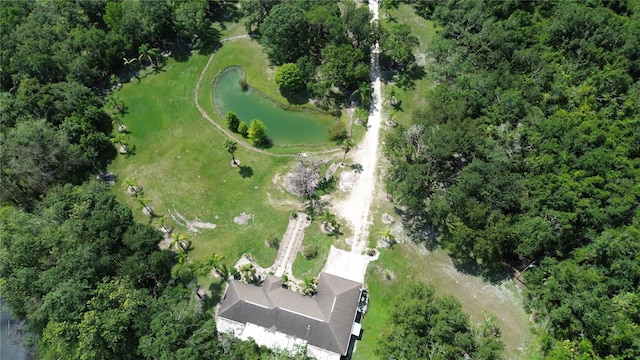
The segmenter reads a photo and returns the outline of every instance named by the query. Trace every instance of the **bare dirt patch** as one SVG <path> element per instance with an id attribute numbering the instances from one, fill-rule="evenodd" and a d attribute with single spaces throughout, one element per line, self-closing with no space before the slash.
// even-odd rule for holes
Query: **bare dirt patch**
<path id="1" fill-rule="evenodd" d="M 250 222 L 254 220 L 254 215 L 243 212 L 238 216 L 234 217 L 234 223 L 238 224 L 239 225 L 246 225 Z"/>
<path id="2" fill-rule="evenodd" d="M 217 225 L 212 223 L 201 221 L 200 219 L 196 218 L 192 220 L 188 220 L 173 207 L 173 209 L 169 209 L 168 211 L 174 221 L 178 224 L 186 228 L 190 231 L 197 234 L 201 233 L 201 229 L 215 229 Z"/>
<path id="3" fill-rule="evenodd" d="M 339 185 L 340 189 L 344 190 L 348 190 L 353 188 L 354 183 L 356 179 L 356 175 L 355 172 L 351 171 L 343 171 L 340 175 Z"/>
<path id="4" fill-rule="evenodd" d="M 381 221 L 385 224 L 392 224 L 394 221 L 394 217 L 387 213 L 383 213 L 381 217 Z"/>

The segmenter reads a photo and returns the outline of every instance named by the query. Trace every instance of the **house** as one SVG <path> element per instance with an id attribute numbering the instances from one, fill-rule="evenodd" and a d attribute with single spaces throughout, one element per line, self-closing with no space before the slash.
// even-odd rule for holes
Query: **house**
<path id="1" fill-rule="evenodd" d="M 281 279 L 269 274 L 261 286 L 250 285 L 236 280 L 231 281 L 220 304 L 216 318 L 217 329 L 221 332 L 233 332 L 235 336 L 245 340 L 251 338 L 259 344 L 273 348 L 292 349 L 296 346 L 306 346 L 308 354 L 319 359 L 338 359 L 347 354 L 353 337 L 359 337 L 361 328 L 358 319 L 358 310 L 361 306 L 362 284 L 323 272 L 318 279 L 317 294 L 311 297 L 283 288 Z"/>

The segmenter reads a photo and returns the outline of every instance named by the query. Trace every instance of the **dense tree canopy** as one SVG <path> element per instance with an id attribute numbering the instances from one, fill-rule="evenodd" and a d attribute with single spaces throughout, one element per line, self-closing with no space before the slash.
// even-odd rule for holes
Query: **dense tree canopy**
<path id="1" fill-rule="evenodd" d="M 208 359 L 307 358 L 302 354 L 275 352 L 216 332 L 210 304 L 194 295 L 194 278 L 204 266 L 196 261 L 179 262 L 174 252 L 157 249 L 163 234 L 147 225 L 135 223 L 130 210 L 116 201 L 108 186 L 90 179 L 103 170 L 115 152 L 108 138 L 114 123 L 109 115 L 126 110 L 120 99 L 112 94 L 107 96 L 107 112 L 103 111 L 106 87 L 135 76 L 142 66 L 162 67 L 160 51 L 187 47 L 204 49 L 218 39 L 210 20 L 227 5 L 218 1 L 174 1 L 156 0 L 80 1 L 0 1 L 0 164 L 0 293 L 15 318 L 26 320 L 28 331 L 36 335 L 35 357 L 54 359 Z"/>
<path id="2" fill-rule="evenodd" d="M 463 312 L 459 303 L 452 297 L 439 298 L 435 296 L 435 291 L 432 286 L 421 284 L 413 284 L 402 293 L 398 294 L 389 308 L 389 326 L 378 336 L 379 340 L 376 350 L 377 355 L 385 359 L 458 359 L 467 357 L 481 359 L 498 359 L 503 346 L 497 339 L 500 334 L 492 319 L 474 329 L 470 324 L 469 317 Z"/>
<path id="3" fill-rule="evenodd" d="M 559 353 L 572 348 L 602 357 L 633 358 L 640 356 L 636 330 L 640 322 L 633 309 L 640 288 L 637 246 L 630 243 L 638 231 L 639 134 L 640 116 L 639 50 L 640 26 L 638 8 L 615 2 L 491 2 L 462 0 L 442 2 L 418 1 L 415 8 L 442 28 L 426 54 L 435 60 L 430 70 L 439 85 L 427 95 L 427 106 L 414 114 L 414 125 L 396 130 L 386 141 L 386 152 L 391 161 L 388 186 L 396 201 L 412 210 L 416 216 L 415 226 L 421 226 L 423 220 L 441 232 L 443 245 L 448 248 L 459 263 L 477 263 L 488 269 L 506 261 L 519 268 L 534 263 L 525 273 L 530 309 L 547 328 L 545 351 Z"/>
<path id="4" fill-rule="evenodd" d="M 120 2 L 94 1 L 46 1 L 40 2 L 18 1 L 0 1 L 0 100 L 0 183 L 0 202 L 30 207 L 53 185 L 67 182 L 80 183 L 91 173 L 99 172 L 115 153 L 108 140 L 112 121 L 103 110 L 103 101 L 98 91 L 110 76 L 122 69 L 127 59 L 140 59 L 132 64 L 148 64 L 158 67 L 159 51 L 165 49 L 165 45 L 175 41 L 209 41 L 217 37 L 211 25 L 211 15 L 220 9 L 218 2 L 125 0 Z"/>
<path id="5" fill-rule="evenodd" d="M 320 105 L 337 106 L 345 102 L 352 93 L 361 83 L 369 81 L 369 55 L 372 47 L 380 37 L 381 31 L 377 23 L 372 22 L 372 15 L 365 4 L 348 1 L 341 3 L 325 0 L 323 1 L 291 2 L 264 2 L 244 1 L 242 6 L 248 16 L 247 25 L 252 28 L 258 24 L 260 39 L 271 62 L 276 65 L 286 64 L 288 71 L 294 63 L 300 71 L 300 75 L 305 84 L 299 88 L 307 88 L 311 96 L 317 98 Z"/>

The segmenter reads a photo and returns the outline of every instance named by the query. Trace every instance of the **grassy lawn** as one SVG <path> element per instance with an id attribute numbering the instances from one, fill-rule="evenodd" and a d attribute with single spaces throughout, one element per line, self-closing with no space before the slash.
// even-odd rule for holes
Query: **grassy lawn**
<path id="1" fill-rule="evenodd" d="M 125 101 L 128 111 L 123 120 L 130 132 L 128 136 L 130 145 L 134 148 L 133 155 L 119 156 L 109 167 L 121 180 L 127 177 L 136 178 L 157 214 L 164 216 L 170 226 L 174 226 L 176 232 L 187 234 L 194 243 L 193 258 L 202 258 L 215 252 L 226 256 L 226 262 L 230 265 L 246 252 L 252 253 L 260 265 L 269 266 L 275 260 L 276 251 L 265 246 L 264 241 L 267 236 L 281 236 L 285 231 L 291 209 L 272 205 L 284 196 L 272 180 L 276 173 L 286 171 L 293 159 L 264 155 L 239 147 L 235 156 L 242 163 L 240 168 L 230 166 L 230 155 L 221 147 L 225 137 L 199 114 L 193 103 L 194 86 L 209 56 L 194 55 L 186 62 L 169 61 L 160 73 L 147 75 L 142 81 L 126 84 L 117 94 Z M 218 225 L 214 230 L 203 230 L 201 234 L 192 234 L 171 220 L 168 210 L 173 208 L 189 220 L 196 218 Z M 240 226 L 232 220 L 243 212 L 251 214 L 255 217 L 248 225 Z M 115 191 L 120 199 L 135 208 L 137 203 L 117 185 Z M 140 221 L 150 221 L 137 209 L 135 213 Z"/>
<path id="2" fill-rule="evenodd" d="M 494 285 L 484 282 L 481 278 L 460 273 L 454 267 L 448 255 L 442 250 L 429 252 L 412 244 L 400 244 L 389 250 L 383 250 L 378 261 L 369 265 L 367 276 L 367 283 L 371 298 L 369 310 L 363 321 L 364 334 L 353 359 L 376 359 L 373 351 L 378 341 L 377 335 L 387 324 L 386 314 L 390 301 L 408 284 L 414 282 L 424 282 L 433 284 L 439 296 L 452 295 L 461 302 L 464 311 L 469 314 L 473 323 L 482 322 L 487 314 L 497 317 L 497 323 L 502 332 L 501 340 L 505 345 L 504 357 L 510 359 L 536 359 L 537 344 L 533 342 L 528 318 L 522 307 L 519 291 L 510 283 Z"/>
<path id="3" fill-rule="evenodd" d="M 383 87 L 384 97 L 389 100 L 392 88 L 399 103 L 396 111 L 386 103 L 383 108 L 388 117 L 393 112 L 397 117 L 397 121 L 401 124 L 406 125 L 411 124 L 411 117 L 414 111 L 424 106 L 426 102 L 428 91 L 433 88 L 433 81 L 427 73 L 421 78 L 415 80 L 413 88 L 405 89 L 389 84 Z M 417 62 L 426 72 L 426 51 L 435 34 L 434 24 L 417 15 L 411 6 L 403 3 L 396 9 L 389 10 L 389 18 L 381 21 L 382 26 L 386 28 L 390 27 L 394 22 L 401 22 L 407 24 L 411 27 L 412 34 L 419 39 L 419 47 L 413 52 Z"/>
<path id="4" fill-rule="evenodd" d="M 302 252 L 302 247 L 313 244 L 316 245 L 318 253 L 316 257 L 308 260 L 303 257 L 301 253 L 298 254 L 292 266 L 292 271 L 294 276 L 300 279 L 307 275 L 317 277 L 326 261 L 330 247 L 335 240 L 335 237 L 327 235 L 320 230 L 319 221 L 315 221 L 306 229 L 304 239 L 300 249 Z"/>
<path id="5" fill-rule="evenodd" d="M 194 242 L 193 258 L 201 259 L 214 253 L 225 255 L 227 265 L 231 265 L 244 253 L 251 253 L 261 266 L 270 266 L 275 259 L 276 251 L 264 245 L 266 237 L 282 236 L 286 228 L 290 212 L 301 208 L 273 179 L 276 175 L 286 173 L 293 162 L 293 156 L 272 156 L 259 153 L 239 146 L 235 156 L 242 163 L 240 168 L 230 166 L 230 155 L 221 147 L 226 136 L 201 116 L 194 104 L 194 89 L 201 72 L 209 60 L 209 55 L 194 53 L 188 60 L 179 62 L 171 59 L 158 73 L 150 72 L 140 80 L 135 79 L 116 93 L 126 104 L 127 112 L 123 119 L 128 129 L 127 140 L 132 151 L 129 155 L 120 155 L 109 167 L 121 181 L 126 178 L 134 178 L 144 189 L 144 196 L 155 209 L 156 217 L 149 219 L 139 210 L 134 211 L 138 221 L 160 223 L 160 216 L 176 232 L 185 234 Z M 259 45 L 251 39 L 239 39 L 226 43 L 216 52 L 203 80 L 198 96 L 200 104 L 211 117 L 220 121 L 213 106 L 211 89 L 216 76 L 229 66 L 242 66 L 247 73 L 250 85 L 277 101 L 286 103 L 273 81 L 273 72 Z M 172 219 L 169 211 L 174 209 L 189 220 L 197 219 L 216 224 L 216 229 L 205 229 L 199 234 L 190 233 Z M 241 35 L 245 32 L 241 23 L 232 23 L 223 31 L 223 37 Z M 134 208 L 139 206 L 119 185 L 113 188 L 120 200 Z M 233 218 L 245 212 L 254 216 L 248 225 L 236 225 Z M 272 152 L 297 153 L 302 149 L 291 148 L 281 149 L 274 148 Z M 321 149 L 313 148 L 312 151 L 332 149 L 336 146 L 331 144 Z"/>

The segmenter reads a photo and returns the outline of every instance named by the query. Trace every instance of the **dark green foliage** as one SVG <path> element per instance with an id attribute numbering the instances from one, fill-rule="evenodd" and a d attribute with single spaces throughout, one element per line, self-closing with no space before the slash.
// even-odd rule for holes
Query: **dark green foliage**
<path id="1" fill-rule="evenodd" d="M 345 124 L 341 121 L 337 121 L 329 130 L 330 139 L 336 141 L 340 141 L 340 142 L 346 138 L 347 138 L 347 130 Z"/>
<path id="2" fill-rule="evenodd" d="M 233 112 L 228 112 L 225 118 L 225 122 L 227 127 L 232 131 L 237 133 L 239 130 L 240 120 L 237 115 Z"/>
<path id="3" fill-rule="evenodd" d="M 361 83 L 369 81 L 369 57 L 370 49 L 380 37 L 380 31 L 377 24 L 371 22 L 372 16 L 367 6 L 358 6 L 352 1 L 341 4 L 331 1 L 285 2 L 259 2 L 248 0 L 241 4 L 250 16 L 246 25 L 251 28 L 260 23 L 260 39 L 272 63 L 276 65 L 286 64 L 278 73 L 277 82 L 283 92 L 293 92 L 308 89 L 310 95 L 316 98 L 320 107 L 338 109 Z"/>
<path id="4" fill-rule="evenodd" d="M 246 122 L 242 121 L 238 126 L 238 133 L 240 134 L 245 138 L 249 137 L 248 136 L 248 131 L 249 127 Z"/>
<path id="5" fill-rule="evenodd" d="M 260 26 L 261 39 L 265 47 L 270 60 L 276 65 L 295 62 L 299 58 L 308 54 L 310 45 L 308 41 L 308 25 L 302 9 L 296 3 L 285 3 L 273 7 L 273 8 Z"/>
<path id="6" fill-rule="evenodd" d="M 637 246 L 628 242 L 637 237 L 640 171 L 638 129 L 640 122 L 638 55 L 640 28 L 637 11 L 601 3 L 551 2 L 544 3 L 463 1 L 440 2 L 420 1 L 415 4 L 422 15 L 431 17 L 442 29 L 428 51 L 435 61 L 429 70 L 440 83 L 428 96 L 427 106 L 414 114 L 414 125 L 396 130 L 385 141 L 387 155 L 391 161 L 388 189 L 397 200 L 440 231 L 442 244 L 451 251 L 457 263 L 479 265 L 486 271 L 505 262 L 520 268 L 534 261 L 534 267 L 524 273 L 530 309 L 545 326 L 543 341 L 547 356 L 561 356 L 573 351 L 590 357 L 638 358 L 637 328 L 640 321 L 634 309 L 639 284 Z"/>
<path id="7" fill-rule="evenodd" d="M 363 52 L 357 48 L 351 45 L 342 45 L 340 46 L 330 45 L 323 49 L 322 54 L 325 61 L 320 70 L 322 77 L 326 79 L 332 84 L 343 90 L 348 90 L 369 79 L 369 69 L 368 56 Z"/>
<path id="8" fill-rule="evenodd" d="M 459 303 L 452 297 L 439 298 L 435 296 L 434 288 L 430 285 L 414 284 L 396 297 L 390 307 L 388 327 L 382 333 L 378 335 L 379 341 L 375 351 L 378 356 L 391 359 L 428 359 L 437 354 L 437 359 L 459 359 L 463 353 L 472 358 L 493 359 L 500 359 L 499 355 L 502 349 L 502 345 L 498 340 L 499 332 L 491 320 L 475 329 L 470 324 L 468 315 L 463 312 Z"/>
<path id="9" fill-rule="evenodd" d="M 410 72 L 415 66 L 415 59 L 413 52 L 419 44 L 418 39 L 412 35 L 410 26 L 406 24 L 395 24 L 390 27 L 388 32 L 383 34 L 381 41 L 381 49 L 383 49 L 383 56 L 382 61 L 386 63 L 387 67 L 395 72 L 404 73 Z"/>

